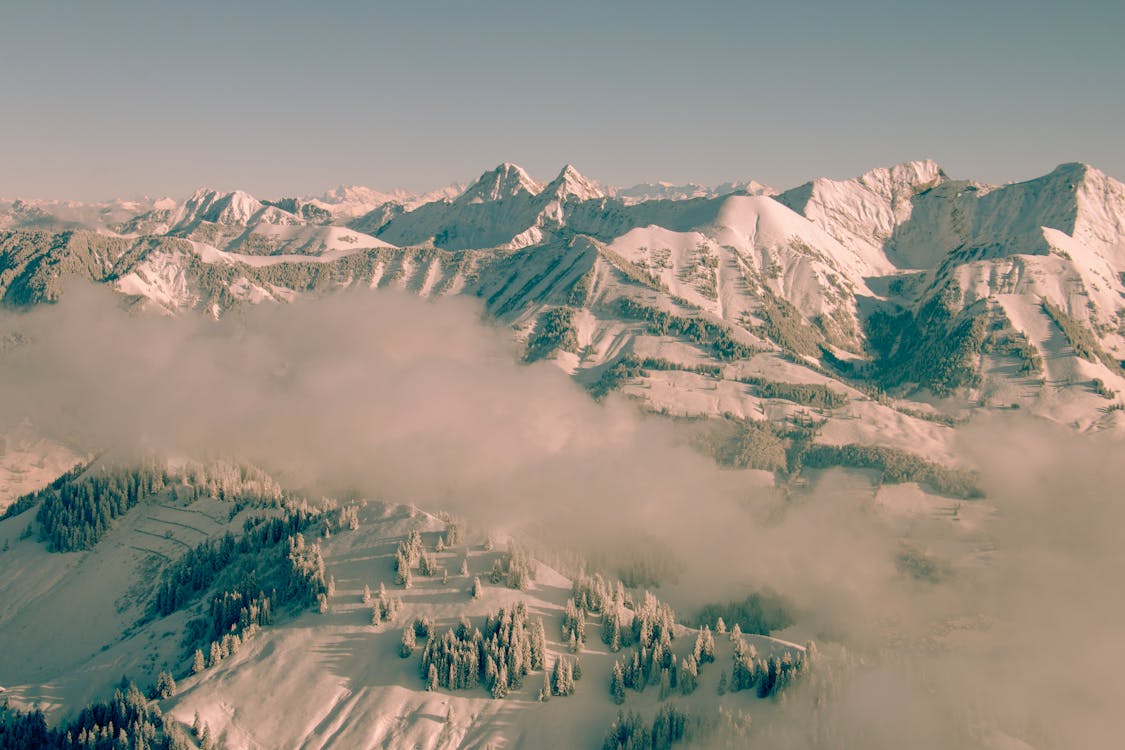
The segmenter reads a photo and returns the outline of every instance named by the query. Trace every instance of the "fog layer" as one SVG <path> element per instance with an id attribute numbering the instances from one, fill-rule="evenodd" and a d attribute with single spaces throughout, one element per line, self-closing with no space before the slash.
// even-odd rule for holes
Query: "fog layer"
<path id="1" fill-rule="evenodd" d="M 981 469 L 989 497 L 952 516 L 939 511 L 955 501 L 873 491 L 864 478 L 828 472 L 807 492 L 785 498 L 751 472 L 725 471 L 687 447 L 666 420 L 643 416 L 624 398 L 597 403 L 551 363 L 523 366 L 507 332 L 482 322 L 480 309 L 466 299 L 429 302 L 388 293 L 348 293 L 290 305 L 247 308 L 217 322 L 194 316 L 173 318 L 127 313 L 105 289 L 75 285 L 57 305 L 0 315 L 0 430 L 28 421 L 44 435 L 92 450 L 154 450 L 168 455 L 241 457 L 274 472 L 290 484 L 327 492 L 347 491 L 454 512 L 480 525 L 512 528 L 547 524 L 576 543 L 646 538 L 683 562 L 681 581 L 671 592 L 682 605 L 740 596 L 768 585 L 789 598 L 799 619 L 793 635 L 817 638 L 826 654 L 824 675 L 792 694 L 770 733 L 778 746 L 795 748 L 1110 747 L 1117 743 L 1118 707 L 1125 702 L 1122 577 L 1125 573 L 1122 446 L 1114 440 L 1016 419 L 979 422 L 962 429 L 963 457 Z M 906 544 L 932 557 L 946 573 L 929 581 L 905 575 L 896 561 Z M 897 512 L 908 496 L 919 506 L 909 513 Z"/>

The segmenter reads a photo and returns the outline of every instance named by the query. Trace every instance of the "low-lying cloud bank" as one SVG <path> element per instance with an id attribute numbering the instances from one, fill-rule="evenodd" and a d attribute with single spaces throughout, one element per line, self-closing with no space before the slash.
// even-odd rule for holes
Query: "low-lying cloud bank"
<path id="1" fill-rule="evenodd" d="M 1125 704 L 1125 596 L 1125 514 L 1118 496 L 1125 481 L 1120 442 L 1019 419 L 991 420 L 963 429 L 963 455 L 980 468 L 990 499 L 974 506 L 973 525 L 936 514 L 884 514 L 865 481 L 829 471 L 811 491 L 789 497 L 752 481 L 750 472 L 722 471 L 684 445 L 673 427 L 617 398 L 598 404 L 551 364 L 523 366 L 506 332 L 482 323 L 479 309 L 466 299 L 429 302 L 388 293 L 345 293 L 314 301 L 246 309 L 217 322 L 191 316 L 173 319 L 125 312 L 105 289 L 75 285 L 58 305 L 0 315 L 0 430 L 29 420 L 40 433 L 91 449 L 152 449 L 170 454 L 240 456 L 305 487 L 356 492 L 453 512 L 485 525 L 530 526 L 547 524 L 578 543 L 644 538 L 675 553 L 685 567 L 675 595 L 694 605 L 771 586 L 789 599 L 801 617 L 797 629 L 824 643 L 830 676 L 793 693 L 767 733 L 783 748 L 1112 747 L 1118 742 L 1118 706 Z M 950 572 L 933 582 L 905 576 L 895 562 L 906 542 L 934 556 Z"/>

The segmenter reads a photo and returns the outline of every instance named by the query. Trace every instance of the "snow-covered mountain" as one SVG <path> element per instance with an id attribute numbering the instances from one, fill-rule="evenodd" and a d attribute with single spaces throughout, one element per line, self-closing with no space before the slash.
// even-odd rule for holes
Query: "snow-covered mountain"
<path id="1" fill-rule="evenodd" d="M 852 180 L 820 179 L 775 195 L 756 183 L 687 190 L 608 192 L 567 164 L 553 179 L 541 183 L 515 164 L 501 164 L 459 192 L 445 191 L 433 200 L 345 187 L 315 199 L 260 200 L 242 191 L 199 190 L 184 201 L 155 200 L 110 229 L 95 221 L 81 228 L 21 223 L 0 236 L 5 268 L 0 283 L 4 300 L 15 305 L 56 298 L 60 275 L 76 274 L 105 283 L 172 314 L 193 308 L 218 317 L 237 304 L 282 300 L 344 287 L 398 287 L 426 296 L 464 293 L 481 298 L 493 315 L 583 383 L 610 382 L 659 410 L 708 415 L 731 413 L 757 420 L 801 413 L 807 406 L 764 397 L 747 379 L 825 384 L 851 395 L 846 406 L 817 412 L 827 421 L 822 440 L 903 444 L 893 436 L 925 432 L 938 452 L 949 421 L 976 410 L 1020 406 L 1082 429 L 1121 428 L 1125 349 L 1125 187 L 1087 164 L 1067 164 L 1036 180 L 996 187 L 951 178 L 930 160 L 872 170 Z M 547 333 L 548 320 L 566 320 L 566 332 Z M 892 431 L 870 425 L 889 420 L 910 426 Z M 659 368 L 629 365 L 644 360 L 663 363 Z M 867 398 L 885 391 L 893 400 Z"/>
<path id="2" fill-rule="evenodd" d="M 750 195 L 773 195 L 777 191 L 769 186 L 753 180 L 722 183 L 718 185 L 710 186 L 697 183 L 675 184 L 670 182 L 640 183 L 629 187 L 617 188 L 610 191 L 611 195 L 627 203 L 636 203 L 653 200 L 684 200 L 694 198 L 711 198 L 736 193 L 742 193 Z"/>

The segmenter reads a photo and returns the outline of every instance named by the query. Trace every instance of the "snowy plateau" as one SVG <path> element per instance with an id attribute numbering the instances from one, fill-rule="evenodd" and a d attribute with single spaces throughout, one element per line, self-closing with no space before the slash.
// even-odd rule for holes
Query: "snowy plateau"
<path id="1" fill-rule="evenodd" d="M 934 161 L 916 161 L 780 190 L 753 181 L 609 188 L 568 165 L 545 182 L 506 162 L 472 182 L 418 194 L 345 185 L 320 195 L 269 199 L 203 187 L 187 197 L 84 203 L 0 198 L 0 706 L 0 747 L 167 748 L 977 747 L 998 750 L 1098 747 L 1112 693 L 1087 695 L 1125 650 L 1100 624 L 1117 614 L 1088 575 L 1121 572 L 1120 513 L 1101 502 L 1125 432 L 1125 185 L 1088 164 L 1064 164 L 1031 181 L 995 186 L 949 176 Z"/>

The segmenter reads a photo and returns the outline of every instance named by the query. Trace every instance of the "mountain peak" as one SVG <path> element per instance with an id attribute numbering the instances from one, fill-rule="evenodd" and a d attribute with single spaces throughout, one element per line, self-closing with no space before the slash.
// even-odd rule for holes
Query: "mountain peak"
<path id="1" fill-rule="evenodd" d="M 506 162 L 485 173 L 462 193 L 457 200 L 462 203 L 475 203 L 495 201 L 516 196 L 523 191 L 533 196 L 542 191 L 543 186 L 535 181 L 520 166 Z"/>
<path id="2" fill-rule="evenodd" d="M 251 217 L 263 207 L 262 203 L 244 191 L 238 190 L 225 192 L 200 186 L 184 203 L 175 218 L 174 225 L 180 226 L 201 221 L 230 225 L 247 223 Z"/>
<path id="3" fill-rule="evenodd" d="M 931 159 L 904 162 L 888 167 L 881 167 L 868 171 L 858 178 L 859 182 L 869 187 L 883 186 L 883 188 L 896 192 L 903 189 L 913 191 L 930 188 L 947 178 L 939 165 Z"/>
<path id="4" fill-rule="evenodd" d="M 555 179 L 543 191 L 562 200 L 573 197 L 580 201 L 603 198 L 605 194 L 595 183 L 584 176 L 572 164 L 566 164 Z"/>

